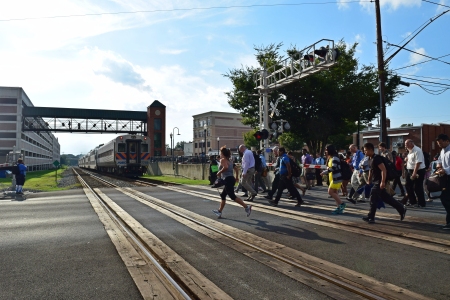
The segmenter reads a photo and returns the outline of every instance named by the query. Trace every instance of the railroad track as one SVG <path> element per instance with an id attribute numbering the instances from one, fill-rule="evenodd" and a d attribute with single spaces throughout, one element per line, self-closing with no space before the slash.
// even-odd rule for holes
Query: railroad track
<path id="1" fill-rule="evenodd" d="M 131 188 L 121 188 L 101 178 L 95 178 L 109 187 L 113 187 L 118 191 L 150 207 L 182 224 L 239 252 L 301 283 L 311 287 L 319 292 L 336 299 L 429 299 L 421 295 L 394 285 L 378 281 L 373 278 L 312 256 L 302 252 L 271 241 L 197 214 Z M 158 250 L 163 246 L 161 241 L 155 242 L 156 237 L 149 238 L 144 236 L 150 234 L 135 220 L 125 212 L 106 195 L 98 189 L 91 190 L 112 212 L 123 223 L 143 242 L 147 241 L 144 246 L 149 252 L 158 254 Z M 186 290 L 190 285 L 183 276 L 175 276 L 175 280 L 186 293 L 202 299 L 207 298 L 224 299 L 228 296 L 211 282 L 204 285 L 213 287 L 213 291 L 194 291 Z M 199 197 L 214 200 L 211 196 L 201 192 L 194 192 L 173 186 L 160 186 L 158 187 Z M 170 261 L 164 261 L 168 256 L 160 253 L 156 258 L 163 267 L 169 268 L 168 273 L 181 275 L 178 268 L 170 269 Z M 275 212 L 283 216 L 289 215 L 278 208 Z M 148 185 L 149 183 L 137 180 L 135 184 Z M 254 208 L 265 212 L 263 207 L 256 204 Z M 208 278 L 203 278 L 201 274 L 196 275 L 206 282 Z M 274 213 L 272 207 L 266 213 Z M 218 298 L 211 295 L 221 294 Z"/>

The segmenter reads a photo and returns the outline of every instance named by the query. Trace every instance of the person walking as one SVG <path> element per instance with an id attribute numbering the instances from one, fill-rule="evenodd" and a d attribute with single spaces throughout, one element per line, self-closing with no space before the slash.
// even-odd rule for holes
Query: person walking
<path id="1" fill-rule="evenodd" d="M 292 177 L 292 181 L 294 186 L 302 191 L 302 196 L 304 196 L 306 192 L 306 188 L 301 187 L 300 184 L 300 177 L 295 177 L 293 174 Z M 292 151 L 289 151 L 287 154 L 287 155 L 291 161 L 292 160 L 296 163 L 297 163 Z M 292 199 L 295 197 L 291 195 L 290 194 L 289 198 Z"/>
<path id="2" fill-rule="evenodd" d="M 417 207 L 425 207 L 426 205 L 423 184 L 424 179 L 426 170 L 425 169 L 425 162 L 422 150 L 418 147 L 414 145 L 414 143 L 411 139 L 405 140 L 405 146 L 409 151 L 407 158 L 406 188 L 409 200 L 409 205 Z"/>
<path id="3" fill-rule="evenodd" d="M 279 154 L 279 149 L 276 145 L 272 150 L 276 158 L 275 166 L 274 171 L 274 178 L 272 182 L 272 186 L 270 191 L 269 191 L 267 196 L 265 196 L 263 197 L 269 200 L 272 200 L 273 196 L 276 192 L 279 184 L 280 176 L 279 170 L 280 168 L 281 160 Z"/>
<path id="4" fill-rule="evenodd" d="M 255 173 L 255 161 L 252 150 L 247 149 L 245 145 L 240 145 L 239 148 L 239 152 L 241 152 L 243 156 L 242 157 L 242 184 L 246 191 L 250 193 L 249 197 L 245 200 L 248 201 L 253 201 L 253 200 L 257 194 L 252 185 L 252 180 Z"/>
<path id="5" fill-rule="evenodd" d="M 352 168 L 352 175 L 350 181 L 351 185 L 351 189 L 349 195 L 346 199 L 352 203 L 356 203 L 356 202 L 353 196 L 360 186 L 361 185 L 360 178 L 363 172 L 364 171 L 360 168 L 360 164 L 363 158 L 364 158 L 364 154 L 358 148 L 354 143 L 349 146 L 349 150 L 352 154 L 350 165 Z"/>
<path id="6" fill-rule="evenodd" d="M 449 137 L 445 134 L 439 134 L 436 141 L 438 145 L 441 149 L 439 157 L 437 161 L 436 169 L 435 173 L 439 174 L 439 175 L 447 177 L 447 184 L 446 189 L 442 191 L 440 196 L 441 202 L 444 207 L 446 211 L 446 225 L 442 229 L 446 230 L 450 230 L 450 141 Z"/>
<path id="7" fill-rule="evenodd" d="M 264 184 L 264 185 L 260 184 L 262 185 L 260 186 L 265 186 L 263 193 L 264 193 L 268 192 L 270 185 L 270 183 L 267 175 L 266 176 L 262 176 L 262 175 L 264 172 L 268 173 L 267 164 L 264 154 L 262 151 L 263 150 L 258 150 L 257 153 L 259 156 L 261 160 L 262 167 L 262 171 L 261 178 Z"/>
<path id="8" fill-rule="evenodd" d="M 215 157 L 216 156 L 211 155 L 209 158 L 209 176 L 208 178 L 210 182 L 210 185 L 213 185 L 217 178 L 218 166 L 218 162 Z"/>
<path id="9" fill-rule="evenodd" d="M 327 164 L 328 168 L 320 174 L 323 175 L 329 175 L 329 183 L 328 194 L 335 200 L 337 207 L 332 213 L 335 214 L 342 214 L 345 208 L 346 208 L 346 204 L 342 202 L 339 196 L 339 191 L 341 187 L 342 182 L 342 178 L 340 164 L 340 159 L 338 153 L 333 145 L 327 145 L 325 149 L 325 153 L 327 156 Z"/>
<path id="10" fill-rule="evenodd" d="M 221 201 L 219 209 L 211 211 L 219 218 L 222 218 L 222 213 L 226 203 L 226 197 L 227 195 L 234 201 L 241 205 L 245 210 L 247 217 L 249 217 L 251 213 L 252 206 L 244 203 L 243 200 L 236 196 L 234 192 L 234 186 L 238 178 L 239 172 L 237 168 L 230 159 L 231 157 L 231 151 L 223 146 L 220 150 L 220 168 L 217 174 L 218 177 L 223 179 L 225 182 L 223 190 L 220 195 Z M 233 176 L 233 171 L 235 171 L 235 176 Z"/>
<path id="11" fill-rule="evenodd" d="M 386 158 L 392 162 L 394 163 L 393 157 L 386 147 L 386 143 L 382 142 L 378 144 L 379 154 L 380 155 Z M 386 190 L 389 194 L 393 196 L 396 194 L 394 190 L 392 188 L 390 181 L 387 181 L 386 184 Z"/>
<path id="12" fill-rule="evenodd" d="M 375 155 L 374 150 L 374 145 L 371 143 L 365 143 L 364 146 L 364 151 L 365 155 L 370 157 L 371 161 L 371 166 L 368 179 L 369 183 L 373 182 L 373 186 L 371 190 L 370 197 L 370 210 L 367 216 L 362 218 L 365 221 L 369 223 L 375 223 L 375 217 L 376 211 L 378 207 L 378 201 L 382 201 L 388 204 L 396 209 L 400 215 L 400 220 L 404 220 L 406 212 L 406 207 L 392 197 L 386 190 L 387 174 L 386 167 L 380 155 Z"/>
<path id="13" fill-rule="evenodd" d="M 287 188 L 291 196 L 297 199 L 297 204 L 294 206 L 299 207 L 303 202 L 303 201 L 298 191 L 294 186 L 292 180 L 292 173 L 289 158 L 286 153 L 285 148 L 279 148 L 280 164 L 280 179 L 275 200 L 268 200 L 269 203 L 274 206 L 278 206 L 278 203 L 281 197 L 283 190 Z"/>
<path id="14" fill-rule="evenodd" d="M 259 154 L 255 151 L 251 151 L 254 155 L 255 163 L 254 184 L 254 188 L 256 192 L 259 192 L 259 187 L 261 187 L 262 193 L 266 193 L 266 185 L 264 180 L 263 179 L 262 175 L 263 171 L 265 168 L 265 163 L 263 164 L 260 153 Z"/>
<path id="15" fill-rule="evenodd" d="M 322 172 L 321 169 L 313 169 L 315 170 L 316 182 L 316 186 L 323 186 L 322 180 L 322 176 L 319 174 Z M 325 165 L 325 162 L 323 158 L 321 157 L 319 152 L 317 152 L 316 155 L 315 159 L 313 160 L 313 164 L 316 165 Z"/>
<path id="16" fill-rule="evenodd" d="M 306 186 L 306 189 L 311 189 L 313 179 L 312 178 L 314 177 L 313 172 L 314 174 L 314 169 L 304 167 L 306 163 L 307 164 L 312 164 L 313 160 L 313 158 L 309 153 L 307 149 L 302 149 L 302 155 L 301 159 L 303 167 L 303 174 L 302 174 L 304 178 Z"/>
<path id="17" fill-rule="evenodd" d="M 25 182 L 27 169 L 27 168 L 26 164 L 25 166 L 22 159 L 18 159 L 17 164 L 17 173 L 15 174 L 16 182 L 16 194 L 19 195 L 23 195 L 23 186 Z"/>
<path id="18" fill-rule="evenodd" d="M 403 168 L 403 159 L 398 155 L 396 151 L 392 151 L 392 154 L 395 167 L 397 171 L 397 175 L 399 175 L 393 180 L 392 189 L 395 191 L 397 184 L 401 192 L 401 197 L 405 197 L 405 191 L 401 181 L 402 172 Z"/>

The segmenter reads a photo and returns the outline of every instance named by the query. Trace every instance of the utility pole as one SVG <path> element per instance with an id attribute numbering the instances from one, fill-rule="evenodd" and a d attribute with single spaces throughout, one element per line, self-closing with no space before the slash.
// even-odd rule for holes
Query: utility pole
<path id="1" fill-rule="evenodd" d="M 389 142 L 387 135 L 386 120 L 386 112 L 385 89 L 385 82 L 387 77 L 384 66 L 383 50 L 383 46 L 381 24 L 380 0 L 375 0 L 376 19 L 377 31 L 377 45 L 378 67 L 379 84 L 380 100 L 380 136 L 379 138 L 380 142 L 385 142 L 388 148 L 390 147 Z"/>

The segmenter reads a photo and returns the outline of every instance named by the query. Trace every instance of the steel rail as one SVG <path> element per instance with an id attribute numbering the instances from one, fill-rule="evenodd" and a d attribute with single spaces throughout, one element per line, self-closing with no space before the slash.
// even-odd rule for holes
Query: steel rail
<path id="1" fill-rule="evenodd" d="M 161 274 L 170 282 L 183 297 L 185 299 L 191 300 L 192 299 L 184 290 L 168 273 L 155 258 L 141 242 L 128 228 L 111 210 L 104 202 L 101 198 L 73 168 L 73 171 L 77 176 L 81 184 L 91 191 L 96 198 L 111 217 L 128 235 L 139 248 L 146 256 L 156 267 Z M 94 179 L 96 179 L 97 180 L 101 179 L 102 182 L 108 182 L 98 177 Z M 111 186 L 118 187 L 118 186 L 111 183 L 107 183 Z M 97 177 L 87 172 L 86 171 L 85 173 L 93 177 Z"/>
<path id="2" fill-rule="evenodd" d="M 300 263 L 294 262 L 291 257 L 279 255 L 239 238 L 198 220 L 185 214 L 168 207 L 153 200 L 146 199 L 136 192 L 132 190 L 128 190 L 128 192 L 138 197 L 174 214 L 180 217 L 190 221 L 207 229 L 224 236 L 244 245 L 267 255 L 296 268 L 319 278 L 355 294 L 363 297 L 367 299 L 379 300 L 384 299 L 396 299 L 394 298 L 381 296 L 372 291 L 366 290 L 364 286 L 360 287 L 360 284 L 353 282 L 349 279 L 343 279 L 334 274 L 329 275 L 330 273 L 319 268 L 315 267 L 306 266 Z M 148 185 L 155 186 L 154 184 L 140 180 L 136 180 L 135 182 Z M 164 187 L 165 189 L 172 190 L 178 190 L 181 192 L 184 190 L 177 187 Z"/>

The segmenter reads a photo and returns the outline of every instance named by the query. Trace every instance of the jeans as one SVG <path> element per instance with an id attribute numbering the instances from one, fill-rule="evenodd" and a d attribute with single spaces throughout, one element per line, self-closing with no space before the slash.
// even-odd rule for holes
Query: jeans
<path id="1" fill-rule="evenodd" d="M 388 204 L 396 209 L 399 213 L 399 214 L 403 214 L 405 209 L 403 205 L 398 201 L 393 198 L 386 190 L 387 189 L 382 189 L 380 188 L 380 184 L 376 183 L 378 184 L 374 184 L 371 190 L 370 197 L 370 210 L 368 216 L 370 219 L 374 219 L 376 213 L 377 207 L 377 202 L 381 200 L 382 201 Z"/>

